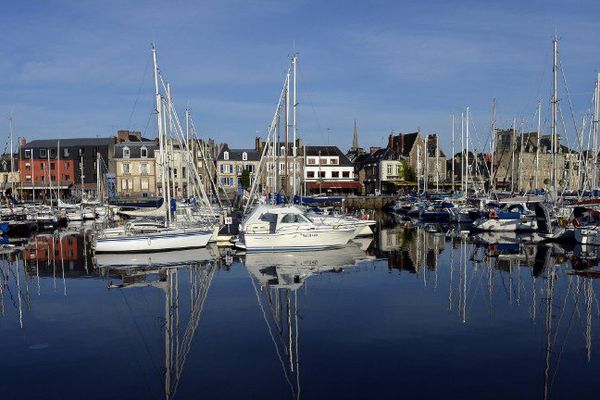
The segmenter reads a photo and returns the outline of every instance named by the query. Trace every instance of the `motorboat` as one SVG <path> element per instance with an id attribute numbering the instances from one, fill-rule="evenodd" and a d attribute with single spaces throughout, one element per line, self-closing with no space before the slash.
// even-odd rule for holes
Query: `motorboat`
<path id="1" fill-rule="evenodd" d="M 239 240 L 235 242 L 236 247 L 249 251 L 274 251 L 320 249 L 345 246 L 356 234 L 356 225 L 333 225 L 314 221 L 305 215 L 304 210 L 296 206 L 288 205 L 258 205 L 241 224 Z"/>

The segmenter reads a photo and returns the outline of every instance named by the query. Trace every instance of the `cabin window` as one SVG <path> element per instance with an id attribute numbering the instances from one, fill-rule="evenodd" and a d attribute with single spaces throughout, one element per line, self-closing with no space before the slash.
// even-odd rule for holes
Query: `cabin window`
<path id="1" fill-rule="evenodd" d="M 281 220 L 281 223 L 294 223 L 303 222 L 297 217 L 300 217 L 296 214 L 287 214 L 283 216 Z"/>
<path id="2" fill-rule="evenodd" d="M 248 157 L 247 152 L 243 152 L 242 155 L 242 161 L 247 161 Z"/>
<path id="3" fill-rule="evenodd" d="M 124 147 L 123 150 L 123 158 L 130 158 L 130 149 L 128 147 Z"/>
<path id="4" fill-rule="evenodd" d="M 228 159 L 229 161 L 229 152 L 227 151 L 226 150 L 223 154 L 223 159 L 227 161 Z"/>
<path id="5" fill-rule="evenodd" d="M 143 158 L 147 158 L 148 156 L 148 151 L 146 147 L 145 146 L 140 149 L 140 157 Z"/>

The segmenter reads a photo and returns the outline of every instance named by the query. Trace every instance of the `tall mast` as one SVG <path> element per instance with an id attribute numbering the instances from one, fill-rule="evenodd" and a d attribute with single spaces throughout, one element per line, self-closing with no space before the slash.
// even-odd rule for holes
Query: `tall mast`
<path id="1" fill-rule="evenodd" d="M 537 124 L 537 137 L 535 161 L 535 189 L 539 189 L 538 183 L 539 177 L 539 156 L 541 137 L 540 138 L 541 132 L 541 102 L 538 102 L 537 109 L 537 114 L 538 119 Z"/>
<path id="2" fill-rule="evenodd" d="M 60 140 L 58 140 L 57 143 L 57 199 L 61 200 L 60 190 L 61 180 L 60 159 Z M 58 204 L 58 200 L 57 201 Z"/>
<path id="3" fill-rule="evenodd" d="M 285 109 L 285 153 L 284 157 L 285 167 L 285 181 L 284 192 L 287 196 L 289 193 L 289 161 L 288 157 L 289 153 L 289 126 L 290 114 L 289 116 L 290 109 L 289 105 L 290 97 L 290 67 L 287 71 L 286 82 Z"/>
<path id="4" fill-rule="evenodd" d="M 594 105 L 593 135 L 593 150 L 592 187 L 595 190 L 597 186 L 597 177 L 598 173 L 597 169 L 598 155 L 598 144 L 599 140 L 598 136 L 599 132 L 599 125 L 600 103 L 600 72 L 598 72 L 595 86 Z"/>
<path id="5" fill-rule="evenodd" d="M 452 171 L 451 180 L 452 190 L 453 194 L 455 190 L 455 163 L 454 165 L 455 159 L 455 118 L 454 113 L 451 117 L 452 123 L 452 135 L 451 139 L 452 153 L 452 164 L 451 162 Z"/>
<path id="6" fill-rule="evenodd" d="M 161 165 L 161 184 L 163 199 L 163 203 L 166 203 L 166 217 L 165 224 L 168 225 L 170 221 L 170 205 L 168 201 L 168 195 L 166 192 L 165 172 L 164 168 L 165 164 L 164 159 L 163 133 L 162 110 L 162 104 L 158 81 L 158 75 L 159 71 L 158 69 L 156 49 L 154 45 L 152 45 L 153 64 L 153 68 L 155 91 L 155 97 L 159 143 L 159 158 Z"/>
<path id="7" fill-rule="evenodd" d="M 519 157 L 518 164 L 519 162 L 518 169 L 518 184 L 517 189 L 518 191 L 523 190 L 524 190 L 524 188 L 522 180 L 522 161 L 524 142 L 524 122 L 522 118 L 521 122 L 520 143 Z"/>
<path id="8" fill-rule="evenodd" d="M 297 164 L 296 160 L 297 152 L 297 142 L 296 144 L 297 136 L 296 138 L 297 132 L 297 79 L 296 75 L 297 69 L 297 56 L 295 52 L 292 58 L 293 72 L 293 100 L 292 131 L 293 142 L 292 146 L 293 166 L 292 174 L 293 172 L 293 197 L 297 194 Z"/>
<path id="9" fill-rule="evenodd" d="M 172 196 L 176 198 L 176 193 L 175 189 L 176 187 L 174 171 L 175 170 L 174 157 L 173 139 L 171 135 L 174 129 L 173 123 L 172 110 L 172 105 L 171 88 L 170 83 L 167 83 L 166 88 L 167 93 L 166 94 L 166 104 L 167 108 L 166 115 L 168 124 L 165 129 L 164 134 L 167 153 L 168 159 L 168 166 L 169 176 L 167 177 L 168 181 L 169 193 L 172 192 Z"/>
<path id="10" fill-rule="evenodd" d="M 192 165 L 191 164 L 191 157 L 188 150 L 188 152 L 186 152 L 186 177 L 185 175 L 186 183 L 186 197 L 191 197 L 189 196 L 190 186 L 190 174 L 189 170 Z M 185 111 L 186 125 L 186 140 L 187 146 L 190 146 L 189 135 L 189 110 L 187 107 Z M 192 149 L 195 147 L 191 145 Z"/>
<path id="11" fill-rule="evenodd" d="M 556 156 L 558 144 L 557 135 L 557 117 L 558 95 L 558 40 L 556 35 L 553 40 L 553 85 L 551 125 L 551 142 L 552 162 L 551 179 L 553 195 L 557 190 L 556 183 L 557 185 L 556 166 L 557 168 Z M 554 197 L 553 201 L 557 200 Z"/>
<path id="12" fill-rule="evenodd" d="M 461 191 L 462 191 L 464 195 L 466 195 L 464 191 L 465 186 L 464 165 L 464 155 L 465 157 L 464 148 L 464 112 L 461 112 Z"/>
<path id="13" fill-rule="evenodd" d="M 14 174 L 14 164 L 13 143 L 13 121 L 12 117 L 13 116 L 9 117 L 9 129 L 10 151 L 10 171 L 9 178 L 11 186 L 11 190 L 14 191 L 13 172 Z"/>
<path id="14" fill-rule="evenodd" d="M 465 122 L 466 126 L 466 170 L 465 189 L 465 193 L 468 197 L 468 191 L 469 169 L 469 107 L 467 107 L 466 110 L 466 118 Z"/>
<path id="15" fill-rule="evenodd" d="M 492 104 L 492 118 L 490 148 L 490 178 L 489 187 L 491 191 L 495 191 L 494 165 L 494 161 L 496 142 L 495 144 L 496 136 L 496 100 L 494 97 Z"/>
<path id="16" fill-rule="evenodd" d="M 33 159 L 34 148 L 32 146 L 30 154 L 30 159 L 32 174 L 32 200 L 34 204 L 35 202 L 35 169 Z"/>
<path id="17" fill-rule="evenodd" d="M 435 136 L 436 154 L 436 192 L 440 193 L 439 192 L 440 170 L 439 165 L 439 136 L 437 135 Z"/>
<path id="18" fill-rule="evenodd" d="M 97 152 L 96 169 L 96 195 L 99 202 L 100 203 L 102 203 L 101 188 L 101 170 L 100 165 L 101 157 L 100 152 Z"/>
<path id="19" fill-rule="evenodd" d="M 517 119 L 513 118 L 512 132 L 511 149 L 511 195 L 514 191 L 514 186 L 515 176 L 514 171 L 515 167 L 515 163 L 516 141 L 516 120 Z"/>

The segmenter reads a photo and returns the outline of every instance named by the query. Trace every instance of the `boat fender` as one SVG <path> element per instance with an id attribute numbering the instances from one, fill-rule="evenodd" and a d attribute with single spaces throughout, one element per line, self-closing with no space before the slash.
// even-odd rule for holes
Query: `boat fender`
<path id="1" fill-rule="evenodd" d="M 496 210 L 491 210 L 489 213 L 489 218 L 497 218 L 497 214 Z"/>

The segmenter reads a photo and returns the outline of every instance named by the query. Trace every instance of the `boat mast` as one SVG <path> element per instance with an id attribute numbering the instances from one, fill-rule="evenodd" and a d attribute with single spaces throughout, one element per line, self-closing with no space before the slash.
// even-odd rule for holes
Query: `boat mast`
<path id="1" fill-rule="evenodd" d="M 538 183 L 539 177 L 539 156 L 541 137 L 540 139 L 541 131 L 541 102 L 538 101 L 537 110 L 538 123 L 537 124 L 537 141 L 536 145 L 535 166 L 535 189 L 539 189 Z"/>
<path id="2" fill-rule="evenodd" d="M 11 187 L 11 191 L 14 191 L 13 172 L 14 174 L 14 164 L 13 143 L 13 120 L 11 115 L 9 118 L 9 129 L 10 151 L 10 172 L 9 176 Z"/>
<path id="3" fill-rule="evenodd" d="M 451 139 L 452 153 L 452 164 L 451 162 L 452 171 L 451 180 L 452 190 L 453 194 L 455 190 L 455 163 L 454 165 L 455 159 L 455 117 L 453 113 L 451 117 L 452 123 L 452 135 Z"/>
<path id="4" fill-rule="evenodd" d="M 468 190 L 469 168 L 469 107 L 467 107 L 466 110 L 466 121 L 465 119 L 466 127 L 466 169 L 465 174 L 466 172 L 465 187 L 465 193 L 468 198 Z"/>
<path id="5" fill-rule="evenodd" d="M 524 138 L 524 122 L 522 118 L 521 122 L 520 143 L 519 157 L 518 164 L 519 162 L 518 169 L 518 183 L 517 190 L 519 191 L 524 189 L 524 187 L 522 181 L 522 158 L 523 154 Z"/>
<path id="6" fill-rule="evenodd" d="M 551 180 L 553 195 L 557 191 L 556 160 L 557 147 L 558 143 L 557 138 L 557 117 L 558 95 L 558 90 L 557 86 L 558 78 L 558 40 L 556 35 L 553 40 L 553 88 L 551 114 L 551 145 L 552 161 Z"/>
<path id="7" fill-rule="evenodd" d="M 515 164 L 516 140 L 516 118 L 513 118 L 512 132 L 511 149 L 511 196 L 514 192 L 514 182 L 515 178 L 514 174 Z"/>
<path id="8" fill-rule="evenodd" d="M 296 144 L 297 136 L 296 138 L 297 132 L 297 79 L 296 75 L 297 71 L 297 56 L 295 52 L 292 57 L 293 75 L 293 102 L 292 125 L 292 137 L 293 142 L 292 146 L 293 166 L 293 181 L 292 188 L 293 196 L 297 195 L 297 163 L 296 159 L 297 155 L 297 142 Z"/>
<path id="9" fill-rule="evenodd" d="M 58 140 L 57 143 L 57 200 L 57 204 L 59 199 L 61 199 L 60 190 L 61 181 L 60 166 L 60 140 Z"/>
<path id="10" fill-rule="evenodd" d="M 289 67 L 286 74 L 286 84 L 285 107 L 285 152 L 284 156 L 285 168 L 284 191 L 285 195 L 289 195 L 289 157 L 289 131 L 290 109 L 289 105 L 290 97 L 290 77 L 291 71 Z"/>
<path id="11" fill-rule="evenodd" d="M 489 186 L 491 191 L 495 191 L 494 163 L 495 150 L 496 144 L 495 142 L 496 138 L 496 100 L 494 97 L 492 104 L 492 123 L 491 130 L 490 153 L 490 179 Z"/>
<path id="12" fill-rule="evenodd" d="M 461 112 L 461 190 L 464 195 L 465 182 L 464 177 L 465 179 L 464 172 L 464 155 L 465 157 L 464 148 L 464 112 L 465 111 Z"/>
<path id="13" fill-rule="evenodd" d="M 189 193 L 190 183 L 190 175 L 189 170 L 192 165 L 191 162 L 191 156 L 189 151 L 187 152 L 186 153 L 186 167 L 187 165 L 185 178 L 186 180 L 186 197 L 188 198 L 190 197 Z M 187 107 L 185 111 L 186 125 L 186 140 L 187 146 L 190 146 L 189 133 L 189 110 Z M 193 150 L 193 145 L 192 148 Z"/>
<path id="14" fill-rule="evenodd" d="M 598 72 L 596 81 L 594 99 L 594 109 L 593 132 L 593 154 L 592 183 L 593 181 L 592 187 L 594 190 L 597 186 L 597 177 L 598 173 L 597 169 L 598 153 L 598 145 L 599 137 L 598 139 L 599 129 L 600 100 L 600 72 Z"/>
<path id="15" fill-rule="evenodd" d="M 170 205 L 168 199 L 168 193 L 166 193 L 165 171 L 164 170 L 165 162 L 163 143 L 163 137 L 162 107 L 162 103 L 160 91 L 158 83 L 158 76 L 159 70 L 158 70 L 156 49 L 154 45 L 152 45 L 153 64 L 153 68 L 155 91 L 155 97 L 157 118 L 157 122 L 159 142 L 159 157 L 161 170 L 161 184 L 163 199 L 163 205 L 165 202 L 166 215 L 165 224 L 169 226 L 170 218 Z"/>
<path id="16" fill-rule="evenodd" d="M 168 166 L 169 176 L 167 177 L 168 181 L 169 193 L 172 192 L 172 196 L 176 198 L 176 193 L 175 189 L 176 187 L 174 171 L 174 156 L 173 139 L 171 135 L 174 130 L 172 112 L 172 107 L 171 88 L 170 83 L 167 83 L 166 88 L 167 93 L 166 94 L 167 100 L 166 98 L 167 108 L 166 115 L 168 124 L 165 128 L 164 132 L 165 142 L 168 159 Z"/>

